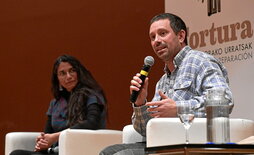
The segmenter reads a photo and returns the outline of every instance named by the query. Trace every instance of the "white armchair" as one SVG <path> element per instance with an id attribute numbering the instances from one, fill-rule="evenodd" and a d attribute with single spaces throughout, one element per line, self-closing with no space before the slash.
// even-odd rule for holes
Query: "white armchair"
<path id="1" fill-rule="evenodd" d="M 138 133 L 133 127 L 133 125 L 126 125 L 123 129 L 122 143 L 133 143 L 145 141 L 145 138 Z"/>
<path id="2" fill-rule="evenodd" d="M 123 128 L 123 131 L 111 130 L 87 130 L 69 129 L 61 132 L 59 140 L 59 155 L 98 155 L 101 150 L 107 146 L 115 144 L 126 143 L 132 143 L 144 141 L 144 137 L 135 131 L 132 125 L 128 125 Z M 179 119 L 180 118 L 154 118 L 149 121 L 147 125 L 147 147 L 160 146 L 165 145 L 176 144 L 185 142 L 185 133 L 184 128 Z M 33 150 L 35 143 L 35 138 L 41 133 L 37 132 L 13 132 L 6 135 L 5 144 L 5 155 L 9 155 L 12 150 L 19 149 Z M 237 142 L 254 135 L 254 121 L 245 119 L 236 119 L 230 118 L 230 138 L 232 142 Z M 193 124 L 189 130 L 190 138 L 190 143 L 206 143 L 206 118 L 195 118 Z"/>
<path id="3" fill-rule="evenodd" d="M 185 131 L 183 126 L 179 119 L 180 118 L 154 118 L 149 121 L 147 125 L 147 147 L 150 147 L 166 145 L 185 143 Z M 231 118 L 230 121 L 230 136 L 231 142 L 238 142 L 250 136 L 254 135 L 254 121 L 245 119 L 241 119 Z M 206 143 L 206 118 L 195 118 L 189 130 L 190 143 Z M 132 143 L 128 140 L 134 140 L 131 142 L 136 142 L 141 140 L 142 136 L 134 131 L 130 131 L 135 129 L 133 129 L 132 125 L 127 125 L 126 127 L 129 132 L 123 131 L 123 142 Z"/>
<path id="4" fill-rule="evenodd" d="M 5 139 L 5 155 L 9 155 L 12 151 L 17 149 L 32 150 L 30 151 L 34 150 L 35 142 L 36 137 L 41 133 L 39 132 L 10 132 L 12 133 L 7 133 Z"/>
<path id="5" fill-rule="evenodd" d="M 107 146 L 115 144 L 120 144 L 122 141 L 122 131 L 102 129 L 100 130 L 87 130 L 73 129 L 69 129 L 62 132 L 61 132 L 59 140 L 59 155 L 98 155 L 101 150 Z"/>
<path id="6" fill-rule="evenodd" d="M 59 140 L 59 155 L 98 155 L 99 153 L 104 147 L 115 144 L 118 144 L 122 142 L 122 131 L 114 130 L 108 130 L 104 129 L 98 130 L 71 129 L 68 129 L 62 132 L 61 132 Z M 6 134 L 5 141 L 5 155 L 9 155 L 9 153 L 16 149 L 34 150 L 35 142 L 36 137 L 41 133 L 39 132 L 13 132 Z"/>

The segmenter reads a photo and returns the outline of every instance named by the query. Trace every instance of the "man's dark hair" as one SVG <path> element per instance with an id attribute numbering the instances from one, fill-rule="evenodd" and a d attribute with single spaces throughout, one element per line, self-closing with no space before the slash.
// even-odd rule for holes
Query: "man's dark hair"
<path id="1" fill-rule="evenodd" d="M 162 14 L 157 15 L 151 19 L 150 24 L 154 23 L 156 21 L 164 19 L 168 19 L 170 21 L 170 25 L 173 30 L 174 31 L 176 35 L 182 30 L 184 30 L 186 32 L 186 36 L 184 41 L 187 46 L 188 41 L 187 43 L 187 29 L 185 24 L 183 20 L 179 17 L 178 16 L 171 13 L 164 13 Z"/>

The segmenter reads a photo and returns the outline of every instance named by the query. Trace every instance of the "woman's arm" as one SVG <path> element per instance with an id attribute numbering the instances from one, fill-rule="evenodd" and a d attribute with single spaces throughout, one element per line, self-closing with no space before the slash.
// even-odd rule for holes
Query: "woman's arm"
<path id="1" fill-rule="evenodd" d="M 60 132 L 56 132 L 58 133 L 51 133 L 49 134 L 41 133 L 41 135 L 37 137 L 36 141 L 35 150 L 36 152 L 48 149 L 50 147 L 55 143 L 58 141 L 60 134 Z"/>
<path id="2" fill-rule="evenodd" d="M 51 122 L 52 118 L 51 117 L 53 116 L 49 115 L 48 114 L 48 118 L 45 126 L 44 132 L 47 133 L 54 133 L 54 131 L 52 127 Z"/>
<path id="3" fill-rule="evenodd" d="M 103 109 L 102 106 L 104 106 L 97 103 L 93 103 L 93 104 L 88 105 L 87 109 L 87 113 L 86 118 L 85 120 L 74 125 L 69 128 L 74 129 L 99 129 L 100 127 L 100 125 L 101 119 L 105 119 L 103 118 L 101 118 L 102 110 Z"/>

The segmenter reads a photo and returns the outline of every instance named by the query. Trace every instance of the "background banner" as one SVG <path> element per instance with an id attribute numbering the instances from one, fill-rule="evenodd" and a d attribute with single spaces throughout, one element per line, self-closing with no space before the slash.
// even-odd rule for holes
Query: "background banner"
<path id="1" fill-rule="evenodd" d="M 254 120 L 254 89 L 254 60 L 253 56 L 254 50 L 253 51 L 254 43 L 253 31 L 254 21 L 254 13 L 253 8 L 254 4 L 254 0 L 165 0 L 165 12 L 173 13 L 181 17 L 185 22 L 188 28 L 188 42 L 191 47 L 211 54 L 218 58 L 227 68 L 229 75 L 230 84 L 233 94 L 235 106 L 231 115 L 233 117 L 245 118 Z"/>

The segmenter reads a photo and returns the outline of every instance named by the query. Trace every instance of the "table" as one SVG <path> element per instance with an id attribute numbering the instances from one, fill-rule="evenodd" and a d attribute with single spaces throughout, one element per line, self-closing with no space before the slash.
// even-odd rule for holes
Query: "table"
<path id="1" fill-rule="evenodd" d="M 175 145 L 171 145 L 155 147 L 149 147 L 145 148 L 146 155 L 163 155 L 182 154 L 188 155 L 197 154 L 254 154 L 254 145 L 248 144 L 177 144 Z"/>

